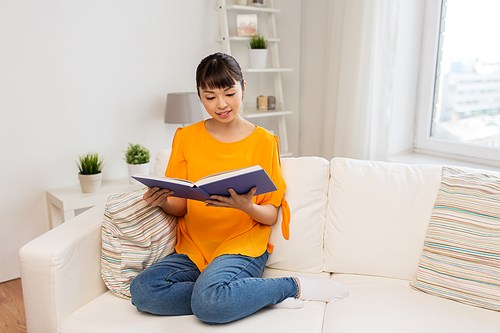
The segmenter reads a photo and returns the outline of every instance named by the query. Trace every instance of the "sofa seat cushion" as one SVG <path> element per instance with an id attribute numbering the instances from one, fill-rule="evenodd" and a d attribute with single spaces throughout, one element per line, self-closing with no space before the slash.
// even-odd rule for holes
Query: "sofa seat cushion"
<path id="1" fill-rule="evenodd" d="M 300 309 L 271 309 L 265 308 L 248 317 L 232 323 L 213 326 L 202 323 L 194 315 L 173 317 L 159 316 L 138 312 L 131 302 L 114 296 L 109 292 L 107 292 L 82 307 L 64 319 L 58 328 L 57 333 L 79 333 L 138 332 L 194 332 L 199 333 L 216 331 L 221 333 L 246 332 L 252 333 L 259 332 L 265 333 L 288 332 L 305 332 L 318 333 L 322 332 L 323 321 L 326 303 L 320 302 L 305 302 L 305 306 Z M 296 272 L 266 269 L 263 277 L 271 277 L 294 276 Z M 329 278 L 329 274 L 323 273 L 309 276 L 316 276 L 320 278 Z"/>
<path id="2" fill-rule="evenodd" d="M 328 304 L 325 317 L 325 332 L 342 333 L 346 332 L 397 333 L 403 332 L 407 333 L 440 332 L 468 333 L 472 332 L 491 333 L 499 331 L 500 321 L 500 313 L 463 304 L 417 291 L 410 287 L 408 280 L 348 274 L 333 274 L 332 278 L 336 281 L 340 282 L 348 288 L 350 295 L 341 301 L 333 302 Z"/>
<path id="3" fill-rule="evenodd" d="M 336 158 L 331 161 L 331 173 L 325 235 L 325 270 L 334 273 L 345 273 L 362 274 L 411 280 L 415 277 L 427 227 L 440 184 L 441 167 L 433 165 L 408 165 L 393 163 Z"/>

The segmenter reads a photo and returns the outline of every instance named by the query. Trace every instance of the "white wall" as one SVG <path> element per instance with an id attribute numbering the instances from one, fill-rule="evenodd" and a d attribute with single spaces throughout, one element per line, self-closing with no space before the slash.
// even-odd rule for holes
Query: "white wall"
<path id="1" fill-rule="evenodd" d="M 127 171 L 122 152 L 130 142 L 141 143 L 150 149 L 153 155 L 162 148 L 169 147 L 175 126 L 163 123 L 166 92 L 194 91 L 195 84 L 194 75 L 196 67 L 202 57 L 220 48 L 214 41 L 219 34 L 217 13 L 214 1 L 197 0 L 183 1 L 80 0 L 2 1 L 0 6 L 0 110 L 2 117 L 0 128 L 1 159 L 0 168 L 2 190 L 0 204 L 0 282 L 19 276 L 17 254 L 19 247 L 49 229 L 45 193 L 47 189 L 78 184 L 76 161 L 77 155 L 93 150 L 105 156 L 106 164 L 103 172 L 105 179 L 126 178 Z"/>
<path id="2" fill-rule="evenodd" d="M 0 145 L 1 149 L 0 240 L 0 282 L 19 277 L 17 254 L 21 246 L 49 229 L 45 190 L 78 184 L 76 158 L 90 150 L 96 151 L 105 156 L 104 179 L 127 178 L 127 169 L 122 155 L 129 142 L 142 144 L 149 148 L 153 156 L 161 149 L 169 147 L 176 126 L 163 123 L 166 93 L 195 90 L 195 69 L 201 58 L 210 53 L 220 50 L 221 45 L 214 40 L 220 36 L 216 0 L 150 0 L 146 1 L 128 0 L 48 0 L 38 1 L 22 0 L 14 1 L 0 0 Z M 293 54 L 282 66 L 298 67 L 300 56 L 298 38 L 300 27 L 300 0 L 284 1 L 276 1 L 276 6 L 285 5 L 283 17 L 278 17 L 278 33 L 290 31 L 280 46 L 281 54 Z M 286 98 L 290 97 L 294 105 L 289 106 L 298 110 L 298 84 L 299 68 L 284 84 Z M 293 147 L 297 152 L 298 113 L 292 117 L 289 129 Z"/>
<path id="3" fill-rule="evenodd" d="M 323 114 L 325 106 L 326 89 L 327 48 L 328 44 L 327 39 L 329 35 L 327 30 L 329 25 L 329 3 L 333 0 L 308 0 L 302 2 L 301 57 L 300 104 L 299 152 L 301 156 L 321 156 L 322 152 L 323 128 Z"/>

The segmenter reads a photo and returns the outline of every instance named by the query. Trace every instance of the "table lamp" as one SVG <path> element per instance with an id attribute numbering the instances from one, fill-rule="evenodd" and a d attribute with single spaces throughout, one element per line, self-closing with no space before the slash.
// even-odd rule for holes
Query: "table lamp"
<path id="1" fill-rule="evenodd" d="M 182 124 L 182 125 L 195 123 L 204 119 L 200 101 L 196 92 L 185 92 L 181 93 L 167 93 L 167 99 L 164 122 L 171 124 Z"/>

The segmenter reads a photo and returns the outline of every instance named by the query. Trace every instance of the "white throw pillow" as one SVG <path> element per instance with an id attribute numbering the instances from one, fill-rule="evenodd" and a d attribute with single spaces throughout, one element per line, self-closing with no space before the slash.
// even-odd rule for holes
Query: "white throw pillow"
<path id="1" fill-rule="evenodd" d="M 176 240 L 176 234 L 177 218 L 167 214 L 158 207 L 152 207 L 142 198 L 147 188 L 121 193 L 109 197 L 105 207 L 104 218 L 102 225 L 102 244 L 101 269 L 102 277 L 109 290 L 115 295 L 122 298 L 130 298 L 129 285 L 137 274 L 162 258 L 173 252 Z"/>

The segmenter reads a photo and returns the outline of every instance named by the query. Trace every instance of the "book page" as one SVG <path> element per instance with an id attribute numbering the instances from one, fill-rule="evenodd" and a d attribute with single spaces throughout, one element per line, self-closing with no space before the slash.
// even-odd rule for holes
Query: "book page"
<path id="1" fill-rule="evenodd" d="M 135 178 L 136 177 L 141 179 L 145 179 L 162 182 L 169 183 L 176 183 L 181 185 L 185 185 L 190 186 L 194 183 L 188 180 L 174 178 L 164 177 L 160 177 L 149 175 L 136 174 L 132 176 Z"/>
<path id="2" fill-rule="evenodd" d="M 239 169 L 222 172 L 203 177 L 196 182 L 195 185 L 200 186 L 220 180 L 230 178 L 239 175 L 248 173 L 262 169 L 259 165 L 255 165 L 257 166 L 253 166 Z"/>

